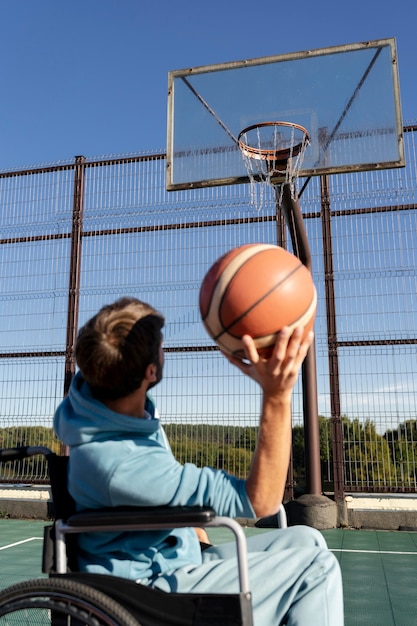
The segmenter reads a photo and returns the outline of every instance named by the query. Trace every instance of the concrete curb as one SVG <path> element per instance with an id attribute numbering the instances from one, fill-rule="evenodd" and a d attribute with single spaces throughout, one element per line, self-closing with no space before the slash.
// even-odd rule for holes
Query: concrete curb
<path id="1" fill-rule="evenodd" d="M 307 494 L 286 504 L 289 525 L 304 524 L 312 526 L 320 530 L 338 527 L 347 527 L 355 529 L 395 530 L 417 531 L 417 494 L 347 494 L 344 502 L 336 504 L 331 498 L 324 496 L 312 496 Z M 53 504 L 48 486 L 43 487 L 26 485 L 22 486 L 0 485 L 0 516 L 15 519 L 34 519 L 47 520 L 53 518 Z M 277 528 L 276 515 L 269 518 L 255 519 L 238 519 L 242 526 L 255 526 L 265 528 Z"/>
<path id="2" fill-rule="evenodd" d="M 16 519 L 49 519 L 53 517 L 53 505 L 49 486 L 15 485 L 0 485 L 0 517 L 6 517 Z"/>

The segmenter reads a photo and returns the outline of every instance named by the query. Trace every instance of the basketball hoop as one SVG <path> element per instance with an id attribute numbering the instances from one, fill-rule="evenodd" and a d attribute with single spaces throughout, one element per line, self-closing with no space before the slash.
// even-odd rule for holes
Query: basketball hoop
<path id="1" fill-rule="evenodd" d="M 311 143 L 308 131 L 302 126 L 292 122 L 274 121 L 272 122 L 262 122 L 249 126 L 241 131 L 238 137 L 238 146 L 241 151 L 251 185 L 251 194 L 252 200 L 256 194 L 255 184 L 261 182 L 269 185 L 279 192 L 278 199 L 281 204 L 283 187 L 284 183 L 290 183 L 292 195 L 294 191 L 294 182 L 298 176 L 307 146 Z"/>

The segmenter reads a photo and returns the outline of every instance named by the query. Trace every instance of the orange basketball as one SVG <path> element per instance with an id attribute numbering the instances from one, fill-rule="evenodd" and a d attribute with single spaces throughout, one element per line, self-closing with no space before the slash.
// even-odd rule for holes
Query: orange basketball
<path id="1" fill-rule="evenodd" d="M 204 277 L 199 293 L 199 306 L 203 323 L 208 333 L 223 351 L 239 357 L 244 355 L 240 338 L 247 333 L 252 336 L 260 353 L 266 357 L 270 355 L 278 333 L 283 326 L 294 328 L 300 325 L 305 326 L 305 334 L 313 327 L 317 304 L 316 290 L 310 272 L 297 257 L 280 247 L 266 244 L 247 244 L 231 250 L 216 261 Z"/>

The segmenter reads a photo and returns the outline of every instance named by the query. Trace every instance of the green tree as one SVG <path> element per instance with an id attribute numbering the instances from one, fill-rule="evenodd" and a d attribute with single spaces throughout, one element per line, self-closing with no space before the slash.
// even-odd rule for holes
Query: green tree
<path id="1" fill-rule="evenodd" d="M 320 461 L 322 470 L 322 480 L 327 483 L 332 480 L 332 435 L 331 420 L 323 416 L 319 416 Z M 303 486 L 305 483 L 305 454 L 304 427 L 300 425 L 295 425 L 292 430 L 293 473 L 296 486 Z"/>
<path id="2" fill-rule="evenodd" d="M 53 429 L 41 426 L 23 426 L 0 429 L 0 447 L 7 448 L 38 445 L 36 446 L 46 446 L 56 453 L 60 452 L 60 443 L 54 434 Z M 39 455 L 22 460 L 0 464 L 0 480 L 14 480 L 17 482 L 46 482 L 48 478 L 47 465 L 44 457 Z"/>
<path id="3" fill-rule="evenodd" d="M 417 420 L 408 420 L 399 424 L 396 430 L 389 430 L 384 434 L 384 438 L 387 442 L 390 452 L 391 458 L 396 470 L 396 482 L 397 486 L 410 488 L 415 486 L 417 471 Z"/>
<path id="4" fill-rule="evenodd" d="M 375 424 L 370 420 L 363 422 L 356 418 L 351 421 L 344 417 L 343 421 L 346 482 L 355 486 L 370 487 L 391 485 L 395 477 L 395 467 L 392 461 L 386 439 L 377 433 Z"/>

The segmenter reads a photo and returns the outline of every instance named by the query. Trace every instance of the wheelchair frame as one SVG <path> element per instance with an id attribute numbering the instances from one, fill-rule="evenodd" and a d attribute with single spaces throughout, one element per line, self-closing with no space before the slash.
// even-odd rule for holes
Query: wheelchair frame
<path id="1" fill-rule="evenodd" d="M 205 507 L 168 507 L 146 508 L 125 507 L 110 509 L 92 510 L 74 513 L 75 507 L 66 485 L 66 464 L 69 457 L 60 457 L 46 447 L 29 446 L 0 450 L 0 463 L 18 460 L 41 454 L 47 459 L 55 512 L 54 524 L 45 528 L 43 572 L 49 573 L 49 579 L 39 579 L 14 585 L 0 592 L 0 626 L 9 622 L 3 622 L 3 617 L 16 611 L 45 610 L 49 621 L 43 623 L 58 626 L 65 623 L 80 626 L 198 626 L 253 626 L 246 539 L 243 529 L 234 519 L 216 515 L 213 509 Z M 179 527 L 220 527 L 227 527 L 232 531 L 236 540 L 239 583 L 239 594 L 195 594 L 167 593 L 112 576 L 73 572 L 68 572 L 67 536 L 87 532 L 151 530 Z M 46 555 L 51 530 L 53 531 L 52 560 L 48 565 Z M 286 520 L 281 509 L 281 522 L 285 525 Z M 139 596 L 145 597 L 141 606 Z M 138 603 L 131 595 L 138 596 Z M 166 603 L 166 609 L 160 607 Z M 88 616 L 91 610 L 93 617 Z M 153 605 L 149 608 L 147 602 Z"/>

